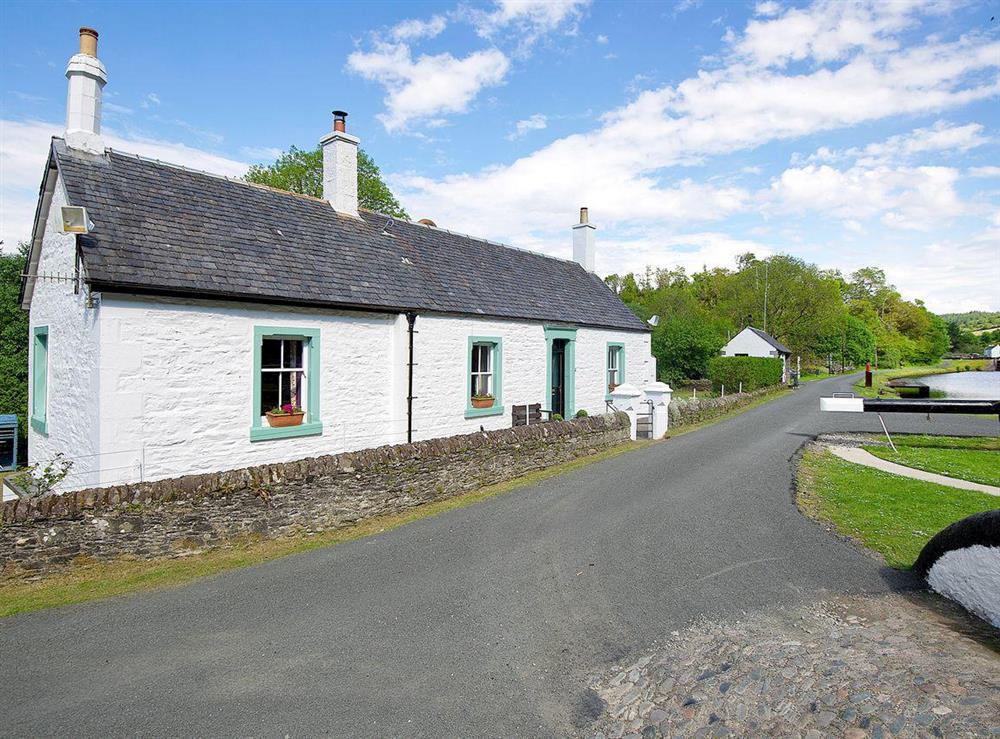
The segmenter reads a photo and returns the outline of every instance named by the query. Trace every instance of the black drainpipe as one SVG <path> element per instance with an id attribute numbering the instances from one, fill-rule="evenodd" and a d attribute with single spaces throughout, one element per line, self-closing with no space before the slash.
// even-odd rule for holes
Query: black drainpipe
<path id="1" fill-rule="evenodd" d="M 413 401 L 415 398 L 413 391 L 414 343 L 414 336 L 417 332 L 413 329 L 417 318 L 416 312 L 409 311 L 405 314 L 408 324 L 408 383 L 407 406 L 407 443 L 412 443 L 413 419 Z"/>

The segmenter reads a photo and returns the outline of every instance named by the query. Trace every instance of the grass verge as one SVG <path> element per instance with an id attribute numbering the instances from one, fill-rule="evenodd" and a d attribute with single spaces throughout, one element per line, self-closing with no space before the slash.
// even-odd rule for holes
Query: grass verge
<path id="1" fill-rule="evenodd" d="M 782 386 L 770 392 L 763 394 L 747 404 L 727 411 L 717 416 L 694 423 L 672 427 L 668 430 L 667 439 L 689 433 L 712 425 L 735 416 L 793 392 L 790 388 Z"/>
<path id="2" fill-rule="evenodd" d="M 982 493 L 957 489 L 902 477 L 841 460 L 826 450 L 813 447 L 806 450 L 800 462 L 797 474 L 797 498 L 800 509 L 811 518 L 832 524 L 840 534 L 856 541 L 881 555 L 889 566 L 899 569 L 909 569 L 928 540 L 949 524 L 975 513 L 1000 507 L 1000 498 Z"/>
<path id="3" fill-rule="evenodd" d="M 518 478 L 444 500 L 428 503 L 403 513 L 372 518 L 353 526 L 312 535 L 293 536 L 269 540 L 244 540 L 179 559 L 134 560 L 124 559 L 75 565 L 71 570 L 33 581 L 11 580 L 0 582 L 0 618 L 31 611 L 180 585 L 205 577 L 291 555 L 338 544 L 385 532 L 418 520 L 463 507 L 650 445 L 653 441 L 636 441 L 524 475 Z"/>
<path id="4" fill-rule="evenodd" d="M 977 439 L 953 440 L 966 442 L 966 446 L 950 446 L 914 445 L 896 441 L 898 452 L 894 452 L 891 448 L 881 445 L 863 447 L 870 453 L 885 460 L 913 468 L 973 482 L 990 485 L 1000 486 L 1000 451 L 997 451 L 998 439 L 984 438 Z"/>

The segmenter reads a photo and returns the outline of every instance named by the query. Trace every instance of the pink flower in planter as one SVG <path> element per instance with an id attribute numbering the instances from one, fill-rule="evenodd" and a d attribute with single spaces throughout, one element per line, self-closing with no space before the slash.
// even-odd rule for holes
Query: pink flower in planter
<path id="1" fill-rule="evenodd" d="M 295 408 L 292 404 L 286 404 L 282 406 L 283 413 L 284 412 L 290 414 L 294 413 L 296 409 Z"/>

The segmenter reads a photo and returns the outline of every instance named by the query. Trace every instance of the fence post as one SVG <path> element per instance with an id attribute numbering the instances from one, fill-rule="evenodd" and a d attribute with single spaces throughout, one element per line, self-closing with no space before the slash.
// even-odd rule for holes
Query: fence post
<path id="1" fill-rule="evenodd" d="M 721 398 L 724 398 L 725 396 L 725 387 L 723 383 L 721 386 Z"/>

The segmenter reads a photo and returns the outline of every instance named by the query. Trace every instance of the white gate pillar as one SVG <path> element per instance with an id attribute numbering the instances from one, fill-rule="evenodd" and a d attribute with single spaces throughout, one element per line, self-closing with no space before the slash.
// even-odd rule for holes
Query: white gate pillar
<path id="1" fill-rule="evenodd" d="M 661 439 L 667 432 L 669 425 L 669 406 L 672 396 L 672 389 L 668 384 L 657 381 L 645 386 L 643 390 L 648 400 L 652 401 L 652 434 L 654 439 Z"/>
<path id="2" fill-rule="evenodd" d="M 616 410 L 623 411 L 629 416 L 630 422 L 630 436 L 633 441 L 637 438 L 637 420 L 639 409 L 639 404 L 642 397 L 642 392 L 632 385 L 627 383 L 620 384 L 610 393 L 612 402 Z"/>

